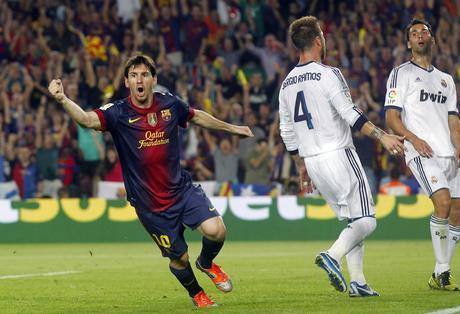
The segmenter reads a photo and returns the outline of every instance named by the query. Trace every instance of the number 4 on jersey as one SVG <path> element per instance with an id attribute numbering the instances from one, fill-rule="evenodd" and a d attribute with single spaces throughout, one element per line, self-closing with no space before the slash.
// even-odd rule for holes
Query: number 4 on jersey
<path id="1" fill-rule="evenodd" d="M 294 120 L 295 122 L 306 121 L 307 123 L 308 129 L 313 129 L 314 127 L 312 123 L 312 117 L 310 113 L 308 111 L 303 91 L 299 91 L 297 94 L 296 99 L 294 113 Z M 300 108 L 302 108 L 302 114 L 300 114 Z"/>

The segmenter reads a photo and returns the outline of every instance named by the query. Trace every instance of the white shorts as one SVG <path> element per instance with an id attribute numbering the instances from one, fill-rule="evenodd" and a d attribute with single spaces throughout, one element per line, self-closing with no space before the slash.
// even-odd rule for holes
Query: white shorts
<path id="1" fill-rule="evenodd" d="M 460 198 L 460 172 L 456 158 L 452 157 L 438 157 L 426 158 L 419 156 L 409 160 L 408 165 L 424 192 L 431 197 L 433 193 L 441 189 L 445 188 L 449 189 L 452 198 Z"/>
<path id="2" fill-rule="evenodd" d="M 309 176 L 324 198 L 335 212 L 339 220 L 350 219 L 375 215 L 375 210 L 372 196 L 368 181 L 358 156 L 354 149 L 347 148 L 304 159 Z"/>

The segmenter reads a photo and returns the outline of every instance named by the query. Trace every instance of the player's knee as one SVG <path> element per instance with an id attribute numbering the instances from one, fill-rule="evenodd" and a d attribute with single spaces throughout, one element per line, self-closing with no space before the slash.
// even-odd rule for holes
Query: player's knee
<path id="1" fill-rule="evenodd" d="M 219 227 L 212 231 L 215 231 L 206 235 L 209 239 L 214 240 L 212 241 L 222 242 L 224 241 L 226 236 L 226 232 L 225 227 Z"/>
<path id="2" fill-rule="evenodd" d="M 224 224 L 222 223 L 217 223 L 210 227 L 205 231 L 207 231 L 205 235 L 208 239 L 219 242 L 223 242 L 225 240 L 226 234 L 226 229 Z"/>
<path id="3" fill-rule="evenodd" d="M 367 225 L 368 231 L 368 235 L 372 233 L 376 229 L 377 225 L 377 219 L 373 217 L 366 217 L 368 218 Z"/>
<path id="4" fill-rule="evenodd" d="M 363 239 L 370 235 L 376 228 L 377 224 L 377 220 L 373 217 L 364 217 L 362 218 L 357 220 L 352 223 L 354 225 L 360 229 Z"/>
<path id="5" fill-rule="evenodd" d="M 434 211 L 435 215 L 436 216 L 440 218 L 447 218 L 449 215 L 449 213 L 451 205 L 451 199 L 449 194 L 445 189 L 441 189 L 432 195 L 432 199 L 434 207 Z"/>
<path id="6" fill-rule="evenodd" d="M 208 220 L 200 226 L 200 230 L 203 235 L 207 238 L 213 241 L 223 242 L 225 239 L 226 233 L 226 229 L 224 224 L 221 218 L 220 217 L 216 217 L 216 218 Z"/>
<path id="7" fill-rule="evenodd" d="M 218 231 L 215 236 L 215 240 L 219 242 L 221 242 L 225 241 L 226 234 L 226 230 L 224 225 L 222 225 L 218 230 Z"/>
<path id="8" fill-rule="evenodd" d="M 170 259 L 170 264 L 169 262 L 170 267 L 177 269 L 183 269 L 187 267 L 189 262 L 189 258 L 188 253 L 184 253 L 181 257 L 172 259 Z"/>
<path id="9" fill-rule="evenodd" d="M 460 202 L 456 199 L 454 200 L 452 200 L 451 203 L 450 213 L 449 217 L 460 217 Z"/>
<path id="10" fill-rule="evenodd" d="M 451 202 L 450 198 L 444 198 L 442 199 L 437 201 L 435 205 L 434 212 L 437 217 L 445 219 L 449 217 L 450 208 Z"/>

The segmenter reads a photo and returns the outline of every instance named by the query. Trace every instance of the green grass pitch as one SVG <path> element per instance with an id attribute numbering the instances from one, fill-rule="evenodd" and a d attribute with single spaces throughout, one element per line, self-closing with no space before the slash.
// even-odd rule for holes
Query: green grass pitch
<path id="1" fill-rule="evenodd" d="M 353 299 L 346 294 L 337 292 L 330 286 L 325 273 L 314 264 L 314 256 L 320 251 L 327 248 L 331 242 L 227 242 L 216 262 L 222 265 L 233 279 L 234 291 L 225 295 L 214 287 L 209 279 L 199 271 L 195 272 L 203 288 L 221 306 L 217 308 L 198 312 L 215 313 L 425 313 L 436 310 L 460 306 L 460 292 L 433 291 L 428 288 L 427 281 L 433 267 L 434 260 L 430 241 L 367 241 L 365 249 L 365 271 L 368 282 L 382 297 Z M 191 302 L 184 290 L 169 272 L 166 259 L 160 257 L 158 249 L 150 242 L 121 244 L 0 244 L 0 313 L 190 313 L 193 309 Z M 190 245 L 191 261 L 195 260 L 201 244 L 193 241 Z M 460 281 L 459 255 L 453 262 L 453 272 L 456 282 Z M 73 271 L 75 272 L 47 277 L 42 274 Z M 22 274 L 26 277 L 5 277 Z"/>

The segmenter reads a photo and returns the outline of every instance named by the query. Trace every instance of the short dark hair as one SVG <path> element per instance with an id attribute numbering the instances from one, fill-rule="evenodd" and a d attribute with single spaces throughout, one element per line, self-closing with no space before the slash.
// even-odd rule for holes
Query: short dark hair
<path id="1" fill-rule="evenodd" d="M 409 33 L 412 26 L 419 24 L 423 24 L 423 25 L 427 26 L 428 29 L 432 37 L 434 37 L 434 36 L 431 25 L 427 21 L 422 19 L 415 18 L 411 20 L 411 22 L 407 25 L 406 30 L 406 40 L 409 41 Z"/>
<path id="2" fill-rule="evenodd" d="M 297 49 L 302 50 L 311 48 L 313 44 L 313 41 L 316 37 L 321 35 L 321 30 L 318 23 L 318 19 L 313 16 L 305 16 L 298 19 L 291 23 L 289 27 L 289 35 L 291 39 L 293 44 Z"/>
<path id="3" fill-rule="evenodd" d="M 125 65 L 124 72 L 124 77 L 128 79 L 128 74 L 131 67 L 143 64 L 148 68 L 154 78 L 155 74 L 156 76 L 156 69 L 154 61 L 149 56 L 140 54 L 139 55 L 135 55 L 129 58 L 127 61 Z"/>

